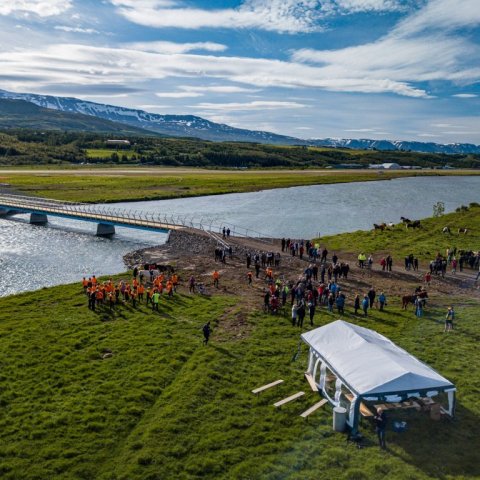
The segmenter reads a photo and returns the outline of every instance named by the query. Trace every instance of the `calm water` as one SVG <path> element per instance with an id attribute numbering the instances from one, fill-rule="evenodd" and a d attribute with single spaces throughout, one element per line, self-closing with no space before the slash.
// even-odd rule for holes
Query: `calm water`
<path id="1" fill-rule="evenodd" d="M 288 236 L 302 238 L 372 228 L 372 224 L 391 221 L 397 223 L 402 215 L 414 219 L 431 216 L 435 202 L 444 201 L 447 213 L 464 203 L 480 202 L 480 177 L 421 177 L 387 181 L 298 187 L 257 192 L 185 199 L 117 204 L 125 208 L 151 211 L 156 213 L 189 215 L 208 224 L 211 220 L 220 225 L 224 222 L 249 228 L 274 237 Z M 52 218 L 48 227 L 33 226 L 26 223 L 27 216 L 19 216 L 12 220 L 0 219 L 0 296 L 47 286 L 77 281 L 83 276 L 119 273 L 125 269 L 121 257 L 129 251 L 165 242 L 166 235 L 117 228 L 118 234 L 112 240 L 95 237 L 96 224 Z"/>

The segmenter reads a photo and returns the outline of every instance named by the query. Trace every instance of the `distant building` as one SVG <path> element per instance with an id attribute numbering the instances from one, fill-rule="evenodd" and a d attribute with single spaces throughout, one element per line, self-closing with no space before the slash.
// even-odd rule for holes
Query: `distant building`
<path id="1" fill-rule="evenodd" d="M 399 164 L 395 163 L 385 163 L 381 164 L 371 164 L 369 165 L 369 169 L 375 169 L 394 170 L 398 170 L 402 168 Z"/>
<path id="2" fill-rule="evenodd" d="M 124 140 L 110 139 L 106 141 L 106 145 L 109 146 L 121 146 L 126 147 L 131 145 L 130 141 L 128 140 Z"/>

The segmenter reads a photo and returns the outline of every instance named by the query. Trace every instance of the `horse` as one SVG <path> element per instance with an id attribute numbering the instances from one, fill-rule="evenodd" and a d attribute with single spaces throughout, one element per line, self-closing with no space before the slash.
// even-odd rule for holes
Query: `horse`
<path id="1" fill-rule="evenodd" d="M 468 229 L 464 227 L 462 228 L 458 228 L 458 234 L 467 234 L 468 230 Z"/>
<path id="2" fill-rule="evenodd" d="M 386 225 L 387 224 L 383 223 L 379 225 L 374 223 L 373 225 L 375 230 L 381 230 L 381 231 L 385 230 L 386 226 Z"/>
<path id="3" fill-rule="evenodd" d="M 411 223 L 411 220 L 407 218 L 402 216 L 401 218 L 400 216 L 401 221 L 406 224 Z"/>
<path id="4" fill-rule="evenodd" d="M 414 304 L 415 302 L 416 297 L 419 296 L 422 301 L 422 306 L 425 306 L 428 296 L 428 295 L 427 291 L 423 290 L 416 294 L 402 296 L 402 309 L 406 310 L 409 303 L 410 303 Z"/>
<path id="5" fill-rule="evenodd" d="M 413 229 L 417 228 L 421 228 L 421 225 L 420 220 L 415 220 L 415 221 L 408 223 L 406 223 L 406 228 L 413 228 Z"/>
<path id="6" fill-rule="evenodd" d="M 450 234 L 451 232 L 450 228 L 447 226 L 446 226 L 442 229 L 442 233 L 445 234 Z"/>

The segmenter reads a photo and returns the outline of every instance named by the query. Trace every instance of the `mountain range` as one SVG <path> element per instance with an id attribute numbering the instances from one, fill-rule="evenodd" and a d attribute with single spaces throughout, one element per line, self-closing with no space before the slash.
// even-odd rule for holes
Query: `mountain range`
<path id="1" fill-rule="evenodd" d="M 197 116 L 189 115 L 165 115 L 150 113 L 146 111 L 92 102 L 70 97 L 63 97 L 25 93 L 17 93 L 0 90 L 0 99 L 19 100 L 30 103 L 42 108 L 41 112 L 36 110 L 35 115 L 48 116 L 49 110 L 69 114 L 68 118 L 56 117 L 52 125 L 61 125 L 56 128 L 77 130 L 81 129 L 98 131 L 145 134 L 154 133 L 166 136 L 191 137 L 214 141 L 233 141 L 287 145 L 301 145 L 356 149 L 370 149 L 390 151 L 412 151 L 426 153 L 465 154 L 480 154 L 480 145 L 461 143 L 443 144 L 418 142 L 363 139 L 340 139 L 328 138 L 307 140 L 268 132 L 235 128 L 225 124 L 216 123 Z M 5 118 L 5 115 L 0 108 L 0 128 L 7 126 L 18 128 L 41 128 L 35 125 L 35 119 L 30 117 L 34 112 L 25 112 L 25 106 L 19 107 L 18 115 L 14 118 L 15 106 L 8 107 L 10 118 Z M 104 124 L 98 123 L 88 128 L 85 116 L 108 122 Z"/>

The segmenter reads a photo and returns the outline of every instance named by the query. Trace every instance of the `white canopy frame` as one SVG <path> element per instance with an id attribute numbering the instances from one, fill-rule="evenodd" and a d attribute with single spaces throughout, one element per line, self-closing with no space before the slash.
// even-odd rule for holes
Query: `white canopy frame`
<path id="1" fill-rule="evenodd" d="M 358 430 L 360 414 L 360 405 L 362 401 L 397 402 L 405 400 L 412 397 L 433 397 L 442 392 L 447 393 L 448 403 L 447 413 L 452 417 L 455 415 L 456 397 L 456 390 L 455 386 L 445 379 L 445 385 L 438 385 L 433 389 L 430 385 L 425 388 L 419 388 L 417 384 L 411 388 L 405 388 L 393 391 L 388 389 L 381 391 L 377 390 L 374 394 L 360 392 L 340 374 L 333 363 L 325 358 L 321 351 L 311 344 L 307 335 L 302 333 L 302 340 L 309 345 L 309 352 L 307 373 L 311 375 L 319 390 L 332 406 L 340 406 L 343 386 L 350 391 L 353 397 L 350 402 L 350 406 L 347 418 L 347 423 L 355 434 Z M 327 386 L 327 369 L 331 371 L 335 376 L 335 392 L 333 396 L 328 393 Z M 406 353 L 387 339 L 373 331 L 364 328 L 389 342 L 400 351 Z M 422 364 L 426 369 L 429 369 L 437 375 L 430 367 Z M 342 321 L 337 321 L 350 326 L 357 327 Z M 332 323 L 325 326 L 315 330 L 318 330 L 327 327 Z M 415 361 L 419 362 L 415 357 L 411 356 Z"/>

